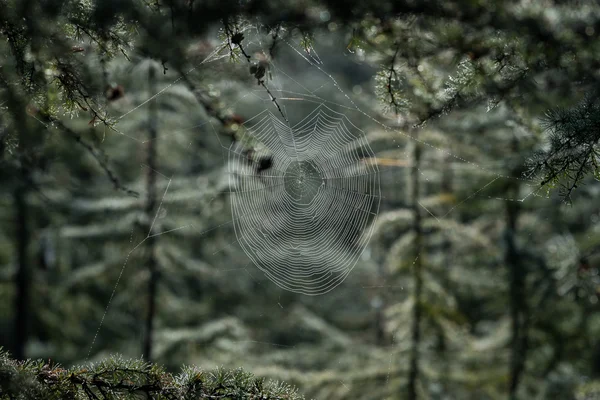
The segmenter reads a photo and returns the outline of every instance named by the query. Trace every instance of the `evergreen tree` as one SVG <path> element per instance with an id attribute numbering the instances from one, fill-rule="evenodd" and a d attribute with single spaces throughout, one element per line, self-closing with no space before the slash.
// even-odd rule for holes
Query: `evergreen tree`
<path id="1" fill-rule="evenodd" d="M 388 1 L 226 2 L 109 0 L 70 1 L 0 0 L 0 55 L 0 182 L 3 188 L 0 262 L 3 266 L 0 297 L 3 340 L 18 358 L 49 357 L 71 364 L 91 357 L 99 361 L 115 350 L 134 357 L 142 355 L 177 370 L 182 363 L 246 367 L 258 375 L 292 382 L 316 398 L 475 398 L 588 398 L 597 394 L 598 351 L 598 183 L 599 177 L 598 86 L 600 6 L 578 2 Z M 267 107 L 285 120 L 289 110 L 268 76 L 284 79 L 283 65 L 296 46 L 304 51 L 294 56 L 314 60 L 298 84 L 328 76 L 327 85 L 303 94 L 299 109 L 329 99 L 346 104 L 359 80 L 355 105 L 377 159 L 385 192 L 371 242 L 345 283 L 327 296 L 303 299 L 277 288 L 253 270 L 236 243 L 228 214 L 232 151 L 246 151 L 244 119 Z M 107 359 L 94 371 L 64 370 L 40 363 L 16 363 L 3 356 L 5 371 L 1 395 L 42 398 L 55 388 L 63 396 L 109 397 L 107 390 L 154 393 L 166 383 L 178 395 L 191 385 L 199 396 L 259 397 L 263 385 L 243 373 L 217 373 L 206 380 L 191 372 L 178 379 L 146 364 Z M 341 42 L 353 64 L 349 79 L 334 79 L 329 70 L 347 68 L 318 62 L 317 49 L 339 49 Z M 273 390 L 266 397 L 295 398 L 290 392 Z M 120 369 L 130 367 L 139 373 L 140 383 Z M 279 92 L 291 102 L 298 93 Z M 35 267 L 53 266 L 47 273 Z"/>

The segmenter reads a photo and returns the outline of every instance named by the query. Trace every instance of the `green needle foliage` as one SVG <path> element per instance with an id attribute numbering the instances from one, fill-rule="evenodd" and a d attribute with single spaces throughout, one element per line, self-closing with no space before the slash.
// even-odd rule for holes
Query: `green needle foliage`
<path id="1" fill-rule="evenodd" d="M 571 108 L 563 109 L 554 109 L 547 112 L 544 123 L 549 135 L 549 142 L 547 148 L 535 154 L 530 161 L 530 175 L 541 174 L 543 185 L 561 186 L 565 198 L 570 201 L 572 193 L 584 180 L 590 174 L 600 180 L 600 103 L 596 93 L 587 95 L 579 104 Z"/>
<path id="2" fill-rule="evenodd" d="M 138 360 L 127 360 L 117 356 L 85 366 L 77 366 L 66 369 L 58 365 L 38 360 L 16 361 L 10 358 L 8 353 L 0 349 L 0 400 L 55 400 L 80 399 L 133 400 L 142 398 L 160 400 L 225 399 L 298 400 L 305 399 L 295 388 L 283 383 L 257 378 L 241 369 L 231 370 L 219 369 L 212 371 L 205 371 L 195 367 L 183 367 L 180 373 L 176 374 L 167 373 L 161 366 Z"/>
<path id="3" fill-rule="evenodd" d="M 250 369 L 256 376 L 293 383 L 309 396 L 327 400 L 372 399 L 596 399 L 600 369 L 600 245 L 599 213 L 600 147 L 600 7 L 595 2 L 454 0 L 280 0 L 0 0 L 0 336 L 17 359 L 50 358 L 68 366 L 92 359 L 91 366 L 63 368 L 40 362 L 19 362 L 0 356 L 0 398 L 121 398 L 300 398 L 290 387 L 261 380 L 234 368 Z M 300 297 L 275 287 L 238 248 L 229 210 L 236 179 L 235 157 L 263 144 L 246 134 L 264 109 L 299 120 L 321 102 L 337 107 L 364 131 L 377 157 L 382 186 L 381 207 L 370 244 L 343 285 L 319 298 Z M 166 367 L 109 356 L 114 353 L 138 358 L 144 333 L 152 345 L 149 356 Z M 184 364 L 202 365 L 173 375 Z M 228 369 L 201 372 L 215 364 Z"/>

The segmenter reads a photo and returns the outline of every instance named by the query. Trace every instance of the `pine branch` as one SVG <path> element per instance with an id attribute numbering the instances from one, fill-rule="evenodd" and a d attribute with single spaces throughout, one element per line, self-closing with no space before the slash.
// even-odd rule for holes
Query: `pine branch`
<path id="1" fill-rule="evenodd" d="M 288 122 L 288 120 L 284 113 L 283 113 L 282 109 L 276 99 L 276 98 L 265 84 L 264 80 L 259 80 L 259 84 L 263 87 L 270 97 L 270 99 L 274 104 L 286 122 Z"/>
<path id="2" fill-rule="evenodd" d="M 387 91 L 390 98 L 390 102 L 394 109 L 395 115 L 399 114 L 400 109 L 400 105 L 397 103 L 394 91 L 392 86 L 393 82 L 398 81 L 399 79 L 398 75 L 395 69 L 396 58 L 398 54 L 400 46 L 398 44 L 394 53 L 390 65 L 387 80 Z"/>
<path id="3" fill-rule="evenodd" d="M 270 68 L 269 62 L 266 58 L 266 56 L 255 65 L 252 65 L 251 57 L 247 54 L 242 45 L 242 41 L 244 40 L 244 35 L 236 28 L 232 29 L 229 22 L 226 20 L 224 24 L 226 34 L 231 55 L 235 54 L 233 46 L 237 46 L 251 66 L 250 73 L 257 79 L 257 83 L 264 88 L 270 98 L 270 99 L 286 122 L 289 122 L 281 107 L 277 101 L 276 97 L 272 93 L 266 84 L 264 76 L 268 73 L 267 69 Z M 277 36 L 273 36 L 274 44 Z M 278 34 L 279 29 L 277 31 Z"/>
<path id="4" fill-rule="evenodd" d="M 47 116 L 44 118 L 45 122 L 40 120 L 46 127 L 48 130 L 53 124 L 57 127 L 78 144 L 84 148 L 93 157 L 112 183 L 115 189 L 122 191 L 133 197 L 139 197 L 139 193 L 136 191 L 128 188 L 122 184 L 117 176 L 108 164 L 108 157 L 101 152 L 101 150 L 84 140 L 81 134 L 71 129 L 59 120 L 51 116 Z"/>
<path id="5" fill-rule="evenodd" d="M 571 197 L 574 191 L 583 180 L 587 174 L 592 173 L 599 177 L 600 171 L 600 130 L 599 126 L 600 118 L 600 104 L 592 92 L 583 101 L 572 109 L 564 110 L 557 109 L 548 111 L 544 123 L 548 132 L 549 146 L 547 150 L 538 151 L 528 162 L 527 177 L 541 176 L 540 186 L 551 184 L 558 184 L 562 186 L 562 194 L 567 202 L 571 202 Z"/>
<path id="6" fill-rule="evenodd" d="M 66 399 L 85 398 L 91 400 L 102 400 L 116 398 L 133 400 L 142 397 L 148 399 L 166 398 L 174 400 L 199 399 L 253 398 L 267 400 L 283 399 L 294 400 L 305 399 L 293 387 L 275 382 L 265 381 L 239 369 L 229 371 L 222 369 L 206 372 L 194 367 L 183 367 L 178 376 L 167 372 L 160 366 L 138 360 L 126 360 L 119 357 L 114 357 L 83 367 L 64 368 L 50 362 L 32 361 L 18 362 L 9 358 L 7 353 L 0 348 L 0 376 L 2 376 L 2 387 L 0 395 L 10 399 L 33 398 L 53 398 Z"/>

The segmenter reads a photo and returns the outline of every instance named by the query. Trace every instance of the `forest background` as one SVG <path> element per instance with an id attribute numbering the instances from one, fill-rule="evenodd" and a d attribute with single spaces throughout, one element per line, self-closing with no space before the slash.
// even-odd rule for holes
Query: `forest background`
<path id="1" fill-rule="evenodd" d="M 133 359 L 156 362 L 172 373 L 192 364 L 206 371 L 223 368 L 211 378 L 217 392 L 222 378 L 255 395 L 265 389 L 257 383 L 251 388 L 237 367 L 270 381 L 285 381 L 309 399 L 593 399 L 600 395 L 600 316 L 598 309 L 600 254 L 600 39 L 600 6 L 594 2 L 530 1 L 334 1 L 54 0 L 1 0 L 0 5 L 0 305 L 0 345 L 15 359 L 43 359 L 41 363 L 21 364 L 1 357 L 0 396 L 14 397 L 28 385 L 78 384 L 86 398 L 110 398 L 126 370 L 143 370 L 159 382 L 165 374 Z M 344 178 L 370 182 L 370 209 L 361 209 L 352 190 L 335 191 L 334 202 L 351 205 L 332 210 L 331 221 L 345 221 L 369 241 L 346 267 L 347 276 L 332 287 L 290 285 L 267 274 L 249 256 L 239 233 L 234 199 L 244 199 L 244 185 L 257 190 L 265 204 L 279 204 L 267 182 L 279 159 L 256 131 L 292 147 L 296 141 L 279 135 L 314 112 L 323 117 L 313 136 L 337 140 L 350 123 L 361 130 L 332 155 Z M 97 385 L 99 375 L 70 380 L 58 364 L 84 375 L 80 366 L 113 373 L 112 393 Z M 291 209 L 275 214 L 268 208 L 257 213 L 260 220 L 289 221 Z M 294 389 L 270 383 L 271 398 L 295 398 Z M 271 261 L 287 275 L 295 264 L 289 258 Z M 264 116 L 284 124 L 273 131 L 260 129 Z M 25 371 L 34 375 L 27 385 L 15 378 Z M 139 384 L 134 391 L 156 391 L 157 385 Z M 201 378 L 184 369 L 186 382 Z M 353 249 L 346 242 L 341 258 Z M 266 250 L 274 258 L 276 245 Z"/>

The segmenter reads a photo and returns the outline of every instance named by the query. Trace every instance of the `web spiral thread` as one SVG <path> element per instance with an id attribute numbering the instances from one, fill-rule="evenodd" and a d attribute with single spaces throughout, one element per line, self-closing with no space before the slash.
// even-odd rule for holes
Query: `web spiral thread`
<path id="1" fill-rule="evenodd" d="M 257 144 L 251 158 L 244 152 L 231 150 L 229 154 L 230 178 L 235 189 L 231 201 L 236 236 L 243 250 L 259 269 L 278 286 L 291 291 L 308 295 L 323 294 L 333 289 L 347 277 L 367 245 L 371 235 L 371 223 L 379 211 L 380 195 L 379 173 L 375 157 L 363 132 L 344 115 L 322 104 L 292 127 L 267 110 L 247 121 L 243 140 Z M 268 169 L 260 163 L 268 159 Z"/>

